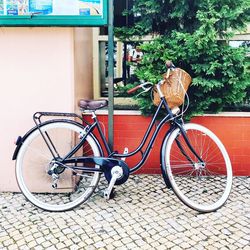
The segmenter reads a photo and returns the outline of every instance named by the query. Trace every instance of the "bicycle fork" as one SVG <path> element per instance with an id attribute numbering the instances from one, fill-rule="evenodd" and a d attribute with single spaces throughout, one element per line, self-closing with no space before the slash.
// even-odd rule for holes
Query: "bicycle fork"
<path id="1" fill-rule="evenodd" d="M 186 144 L 190 150 L 197 158 L 202 167 L 206 166 L 205 165 L 204 161 L 202 159 L 197 153 L 196 151 L 191 144 L 189 140 L 185 130 L 180 126 L 179 128 Z M 176 142 L 181 152 L 193 166 L 196 170 L 197 168 L 197 163 L 194 162 L 189 156 L 186 152 L 185 150 L 178 139 L 177 137 Z"/>

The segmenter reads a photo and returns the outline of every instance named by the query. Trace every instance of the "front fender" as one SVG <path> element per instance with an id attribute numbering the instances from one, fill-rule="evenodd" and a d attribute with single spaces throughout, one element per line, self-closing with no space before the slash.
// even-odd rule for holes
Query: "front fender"
<path id="1" fill-rule="evenodd" d="M 161 163 L 160 163 L 162 174 L 162 175 L 165 183 L 167 187 L 167 188 L 172 189 L 172 186 L 167 173 L 166 168 L 165 156 L 166 146 L 170 135 L 173 131 L 175 128 L 176 127 L 171 127 L 170 129 L 165 136 L 161 146 L 160 157 Z"/>

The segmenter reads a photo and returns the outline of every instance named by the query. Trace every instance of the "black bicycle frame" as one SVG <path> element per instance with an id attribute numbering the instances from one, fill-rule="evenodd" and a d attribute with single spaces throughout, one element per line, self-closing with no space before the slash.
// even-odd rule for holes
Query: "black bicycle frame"
<path id="1" fill-rule="evenodd" d="M 130 157 L 140 152 L 142 156 L 141 160 L 134 166 L 130 170 L 131 174 L 139 169 L 140 169 L 146 160 L 154 144 L 156 138 L 163 125 L 167 123 L 168 121 L 172 119 L 171 123 L 170 128 L 167 132 L 167 135 L 171 133 L 175 128 L 179 127 L 184 135 L 185 140 L 187 144 L 191 149 L 194 154 L 202 161 L 198 156 L 193 149 L 186 136 L 181 124 L 178 120 L 174 118 L 174 116 L 169 108 L 165 98 L 161 98 L 161 101 L 151 121 L 141 142 L 137 148 L 133 151 L 129 153 L 125 154 L 120 154 L 116 152 L 112 152 L 104 135 L 97 117 L 93 111 L 92 118 L 94 122 L 86 127 L 86 133 L 79 144 L 67 155 L 66 154 L 65 158 L 62 160 L 67 162 L 72 155 L 83 145 L 85 138 L 97 128 L 97 129 L 109 158 L 125 158 Z M 144 152 L 142 150 L 149 136 L 156 121 L 158 115 L 162 106 L 165 108 L 167 114 L 160 122 L 156 127 L 156 128 L 148 143 Z M 82 159 L 78 159 L 84 161 L 84 156 Z M 81 169 L 85 170 L 85 167 Z"/>
<path id="2" fill-rule="evenodd" d="M 112 152 L 104 135 L 97 117 L 95 113 L 96 112 L 92 112 L 92 119 L 95 121 L 91 124 L 86 122 L 87 125 L 84 129 L 84 133 L 79 143 L 65 156 L 60 160 L 59 165 L 66 166 L 63 164 L 76 163 L 93 163 L 101 166 L 100 170 L 97 168 L 81 167 L 75 165 L 70 167 L 73 169 L 78 170 L 82 170 L 88 172 L 102 172 L 104 164 L 108 164 L 111 166 L 116 165 L 121 161 L 115 158 L 127 158 L 132 156 L 140 152 L 142 156 L 141 160 L 134 166 L 130 170 L 130 174 L 140 169 L 146 160 L 153 146 L 159 132 L 164 124 L 171 120 L 170 128 L 167 132 L 166 136 L 168 136 L 172 131 L 178 127 L 181 133 L 184 137 L 186 143 L 194 155 L 198 158 L 200 162 L 204 162 L 195 151 L 187 138 L 186 133 L 182 125 L 181 119 L 175 118 L 172 112 L 169 108 L 167 102 L 163 96 L 160 103 L 149 125 L 141 142 L 137 148 L 133 151 L 129 153 L 125 154 L 120 154 L 116 152 Z M 83 145 L 88 135 L 92 134 L 96 127 L 108 156 L 106 157 L 72 157 Z M 144 152 L 142 150 L 151 132 L 153 127 L 156 122 L 157 117 L 162 107 L 165 107 L 166 115 L 160 122 L 156 127 L 148 143 Z M 48 139 L 48 141 L 44 138 L 51 152 L 52 150 L 49 145 L 50 144 L 55 151 L 54 146 L 47 134 L 45 134 Z M 190 162 L 193 163 L 191 159 L 186 155 L 185 151 L 177 140 L 177 145 Z"/>

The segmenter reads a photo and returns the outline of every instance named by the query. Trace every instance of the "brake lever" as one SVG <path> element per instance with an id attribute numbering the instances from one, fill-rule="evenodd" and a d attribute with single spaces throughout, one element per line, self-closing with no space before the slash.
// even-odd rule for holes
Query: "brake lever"
<path id="1" fill-rule="evenodd" d="M 153 83 L 149 82 L 144 82 L 146 83 L 143 83 L 139 86 L 145 91 L 143 91 L 136 95 L 136 97 L 140 96 L 142 94 L 147 92 L 151 90 L 153 86 Z M 148 87 L 145 86 L 149 85 L 148 86 Z"/>

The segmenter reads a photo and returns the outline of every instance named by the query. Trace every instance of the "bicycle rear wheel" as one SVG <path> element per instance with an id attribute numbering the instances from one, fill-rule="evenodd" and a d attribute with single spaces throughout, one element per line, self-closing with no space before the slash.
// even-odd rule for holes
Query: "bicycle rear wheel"
<path id="1" fill-rule="evenodd" d="M 65 167 L 55 163 L 60 161 L 74 146 L 78 144 L 84 131 L 83 127 L 73 121 L 54 121 L 45 124 L 40 127 L 40 132 L 37 128 L 29 135 L 23 143 L 17 156 L 16 165 L 16 176 L 18 184 L 22 192 L 28 200 L 38 207 L 48 211 L 63 211 L 71 209 L 84 202 L 92 195 L 99 181 L 100 176 L 100 172 L 84 172 L 81 170 L 73 170 L 71 166 Z M 83 145 L 73 156 L 99 156 L 102 154 L 96 140 L 90 135 L 88 135 Z M 54 158 L 44 140 L 43 136 L 53 144 L 53 151 L 58 153 Z M 57 182 L 53 177 L 49 171 L 56 166 Z M 99 168 L 99 166 L 93 164 L 86 167 Z M 79 167 L 84 166 L 78 163 L 73 165 Z"/>
<path id="2" fill-rule="evenodd" d="M 229 196 L 232 184 L 232 171 L 230 159 L 222 143 L 211 131 L 204 127 L 196 124 L 189 123 L 183 126 L 189 141 L 195 151 L 202 160 L 204 162 L 200 162 L 199 160 L 189 148 L 179 128 L 173 131 L 164 144 L 163 151 L 164 155 L 163 164 L 169 180 L 176 195 L 182 202 L 191 208 L 201 212 L 209 212 L 217 210 L 219 208 L 225 203 Z"/>

